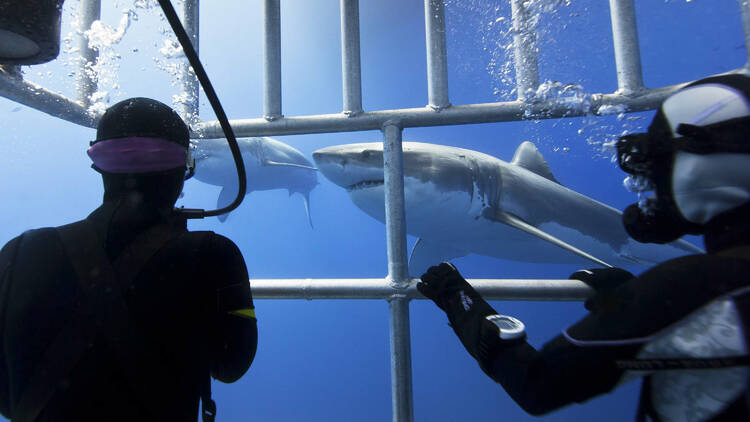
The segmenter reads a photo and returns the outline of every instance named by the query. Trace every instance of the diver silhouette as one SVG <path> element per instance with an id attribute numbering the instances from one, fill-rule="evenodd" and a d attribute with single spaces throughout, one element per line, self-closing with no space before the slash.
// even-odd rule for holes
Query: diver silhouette
<path id="1" fill-rule="evenodd" d="M 189 128 L 169 106 L 147 98 L 131 98 L 111 106 L 102 117 L 88 153 L 104 184 L 103 204 L 83 220 L 61 227 L 30 230 L 7 242 L 0 254 L 0 412 L 14 421 L 197 421 L 201 399 L 203 420 L 212 420 L 216 410 L 210 391 L 210 376 L 226 383 L 238 380 L 252 364 L 257 346 L 257 326 L 245 262 L 238 248 L 231 240 L 211 232 L 188 232 L 185 217 L 173 209 L 189 169 Z"/>
<path id="2" fill-rule="evenodd" d="M 570 278 L 586 282 L 596 293 L 584 303 L 590 314 L 537 350 L 526 342 L 524 327 L 520 320 L 500 315 L 468 284 L 453 265 L 445 263 L 430 268 L 421 278 L 418 289 L 446 312 L 453 330 L 484 372 L 494 380 L 527 412 L 537 415 L 608 392 L 625 381 L 644 377 L 636 420 L 685 421 L 687 416 L 696 421 L 734 421 L 750 419 L 750 394 L 748 390 L 750 321 L 750 138 L 750 77 L 737 74 L 705 78 L 684 87 L 664 100 L 646 133 L 623 136 L 617 143 L 619 166 L 630 175 L 632 187 L 639 192 L 640 202 L 627 207 L 622 218 L 629 235 L 639 242 L 667 243 L 687 234 L 702 235 L 707 253 L 671 259 L 636 276 L 622 269 L 610 268 L 577 271 Z"/>

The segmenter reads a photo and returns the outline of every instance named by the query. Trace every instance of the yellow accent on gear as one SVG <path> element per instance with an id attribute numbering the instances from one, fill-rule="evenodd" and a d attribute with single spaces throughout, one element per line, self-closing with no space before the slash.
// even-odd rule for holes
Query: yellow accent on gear
<path id="1" fill-rule="evenodd" d="M 240 309 L 227 312 L 229 313 L 229 314 L 238 316 L 243 318 L 252 319 L 256 319 L 255 311 L 254 308 L 247 308 L 245 309 Z"/>

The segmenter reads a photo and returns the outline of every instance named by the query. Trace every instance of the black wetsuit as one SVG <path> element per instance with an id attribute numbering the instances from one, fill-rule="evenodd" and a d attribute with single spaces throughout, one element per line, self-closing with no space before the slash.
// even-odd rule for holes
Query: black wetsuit
<path id="1" fill-rule="evenodd" d="M 523 341 L 499 349 L 486 367 L 487 374 L 500 383 L 515 401 L 530 414 L 542 414 L 573 402 L 580 402 L 614 389 L 627 373 L 615 363 L 638 358 L 646 345 L 716 299 L 728 298 L 739 317 L 739 337 L 747 339 L 750 324 L 750 226 L 746 215 L 729 221 L 716 221 L 705 239 L 708 254 L 677 258 L 657 266 L 611 290 L 600 292 L 586 303 L 590 314 L 549 342 L 539 352 Z M 727 421 L 750 420 L 750 413 L 746 385 L 748 369 L 740 367 L 745 390 L 723 405 L 715 405 L 710 413 L 698 405 L 699 398 L 668 391 L 660 397 L 674 393 L 677 400 L 696 403 L 682 403 L 692 420 L 711 421 Z M 640 415 L 648 414 L 654 421 L 663 419 L 656 410 L 651 379 L 659 373 L 646 371 L 633 375 L 640 376 L 651 374 L 644 383 Z M 688 336 L 688 341 L 695 340 L 706 333 L 697 330 Z M 677 416 L 677 420 L 688 420 L 684 417 Z"/>
<path id="2" fill-rule="evenodd" d="M 68 378 L 48 380 L 57 384 L 54 394 L 41 411 L 38 421 L 148 421 L 152 420 L 197 421 L 201 385 L 206 382 L 209 365 L 213 378 L 232 383 L 245 373 L 254 358 L 257 342 L 256 320 L 231 314 L 226 310 L 253 308 L 245 261 L 235 244 L 224 237 L 208 232 L 187 232 L 184 220 L 166 220 L 153 213 L 139 211 L 112 222 L 112 204 L 106 203 L 88 216 L 111 261 L 126 251 L 138 234 L 158 224 L 170 224 L 170 238 L 144 265 L 122 295 L 129 315 L 127 320 L 139 334 L 136 340 L 150 355 L 150 362 L 140 367 L 137 375 L 126 373 L 113 356 L 112 343 L 100 332 L 73 366 Z M 0 412 L 11 418 L 47 348 L 78 309 L 82 296 L 75 273 L 56 228 L 45 228 L 29 231 L 7 243 L 0 254 Z M 133 378 L 163 386 L 158 393 L 158 410 L 147 404 L 144 395 L 155 393 L 145 386 L 134 385 Z M 228 309 L 222 303 L 231 302 Z"/>

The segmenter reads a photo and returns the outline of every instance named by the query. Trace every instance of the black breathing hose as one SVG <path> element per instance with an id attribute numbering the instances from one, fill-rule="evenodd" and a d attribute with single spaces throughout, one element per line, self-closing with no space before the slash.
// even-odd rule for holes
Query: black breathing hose
<path id="1" fill-rule="evenodd" d="M 236 138 L 218 98 L 194 48 L 172 5 L 170 0 L 158 0 L 163 12 L 174 32 L 208 99 L 221 126 L 230 148 L 235 162 L 238 178 L 238 192 L 236 197 L 230 205 L 219 209 L 207 211 L 202 209 L 188 209 L 182 208 L 175 210 L 185 217 L 191 219 L 201 218 L 220 215 L 230 212 L 239 206 L 243 200 L 246 192 L 246 173 L 245 168 Z"/>

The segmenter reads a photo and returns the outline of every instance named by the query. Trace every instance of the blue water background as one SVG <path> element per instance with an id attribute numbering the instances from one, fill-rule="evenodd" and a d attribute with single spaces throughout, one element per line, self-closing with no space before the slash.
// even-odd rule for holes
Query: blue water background
<path id="1" fill-rule="evenodd" d="M 383 301 L 334 301 L 256 300 L 260 334 L 258 354 L 249 372 L 235 385 L 213 384 L 222 421 L 382 421 L 391 419 L 391 406 L 387 303 Z M 243 251 L 251 278 L 368 278 L 386 276 L 385 227 L 356 208 L 343 190 L 321 177 L 310 198 L 314 230 L 309 227 L 301 198 L 283 191 L 253 192 L 223 225 L 214 218 L 191 222 L 190 229 L 215 231 L 233 239 Z M 102 187 L 84 151 L 95 132 L 0 98 L 0 222 L 0 245 L 29 228 L 59 225 L 83 218 L 101 202 Z M 521 140 L 534 141 L 559 181 L 566 186 L 621 210 L 636 199 L 622 188 L 623 175 L 600 144 L 625 130 L 643 130 L 653 113 L 647 112 L 619 119 L 615 116 L 411 129 L 404 130 L 404 139 L 465 147 L 509 160 Z M 636 2 L 645 84 L 650 87 L 665 86 L 744 66 L 746 56 L 737 0 L 653 0 Z M 536 421 L 518 408 L 500 387 L 484 375 L 455 337 L 444 315 L 429 301 L 411 303 L 412 354 L 415 421 Z M 362 86 L 364 110 L 422 107 L 427 103 L 423 2 L 415 0 L 361 1 Z M 286 116 L 335 113 L 342 109 L 338 2 L 282 1 L 283 111 Z M 256 117 L 262 115 L 262 1 L 201 2 L 200 55 L 230 118 Z M 600 0 L 545 1 L 558 6 L 556 13 L 543 13 L 540 25 L 540 80 L 579 84 L 585 93 L 612 93 L 617 87 L 607 2 Z M 450 98 L 454 105 L 513 99 L 502 65 L 510 58 L 499 45 L 510 41 L 502 32 L 511 16 L 507 1 L 452 0 L 447 4 Z M 135 8 L 139 18 L 115 49 L 120 55 L 116 89 L 110 84 L 110 104 L 131 96 L 150 96 L 170 104 L 177 91 L 169 74 L 153 66 L 164 37 L 159 30 L 167 27 L 153 9 Z M 585 314 L 581 303 L 492 302 L 499 312 L 514 315 L 526 323 L 531 344 L 538 347 Z M 639 383 L 633 383 L 581 405 L 573 404 L 542 419 L 553 421 L 606 420 L 612 422 L 633 420 Z M 470 255 L 454 261 L 467 278 L 566 278 L 578 266 L 526 264 Z M 383 139 L 379 131 L 277 137 L 309 156 L 323 146 Z M 69 53 L 55 63 L 25 69 L 28 79 L 74 97 Z M 213 209 L 220 188 L 191 181 L 180 204 Z M 134 7 L 130 0 L 104 5 L 103 21 L 116 27 L 124 8 Z M 69 20 L 78 2 L 66 2 L 63 33 L 70 32 Z M 203 99 L 200 116 L 206 120 L 216 119 Z"/>

